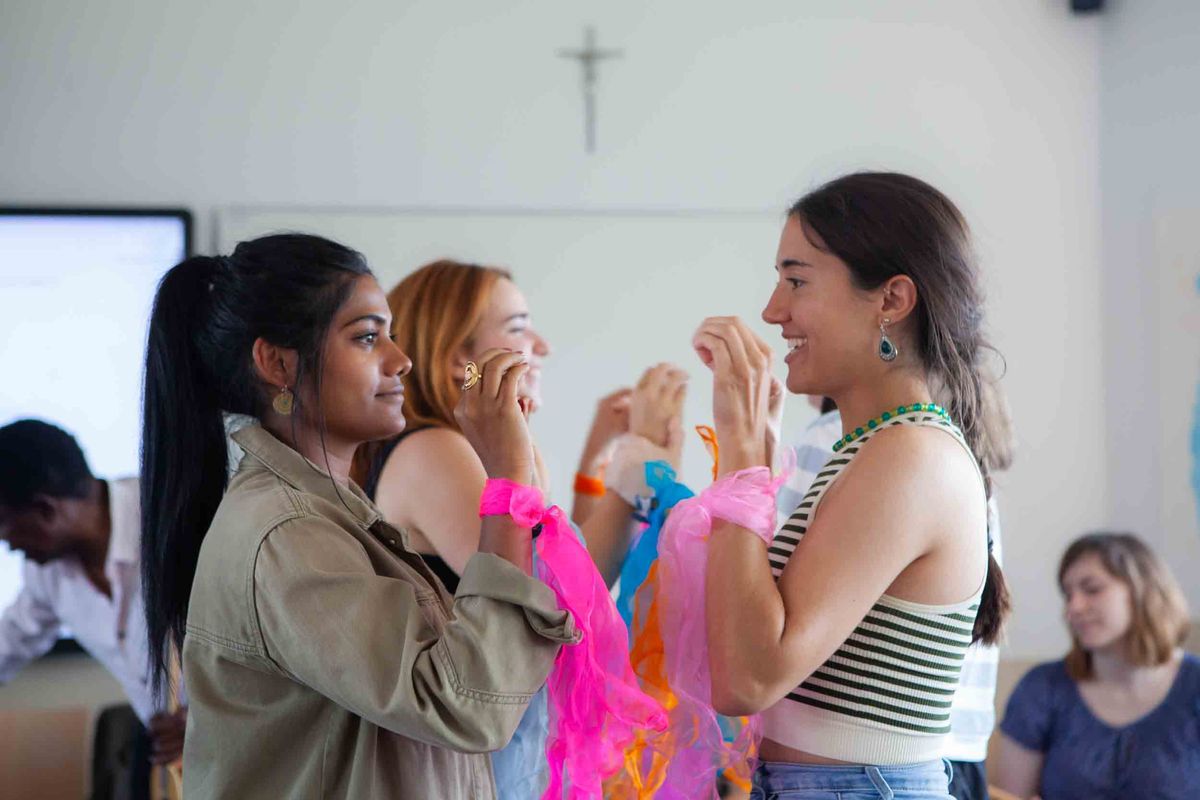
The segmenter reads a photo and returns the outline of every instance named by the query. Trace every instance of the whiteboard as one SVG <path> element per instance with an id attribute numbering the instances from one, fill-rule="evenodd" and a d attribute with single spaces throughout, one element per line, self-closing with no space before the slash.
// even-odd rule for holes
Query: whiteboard
<path id="1" fill-rule="evenodd" d="M 632 385 L 645 367 L 667 360 L 685 368 L 692 377 L 685 412 L 685 427 L 689 432 L 684 454 L 683 479 L 695 488 L 708 483 L 712 464 L 691 425 L 711 423 L 711 381 L 689 346 L 696 325 L 707 315 L 739 315 L 779 351 L 777 370 L 782 376 L 784 345 L 777 328 L 764 324 L 759 316 L 775 283 L 774 262 L 783 213 L 689 212 L 639 213 L 229 207 L 217 211 L 216 242 L 221 253 L 228 253 L 238 241 L 273 232 L 297 231 L 328 236 L 363 252 L 386 290 L 417 267 L 442 257 L 509 268 L 528 299 L 536 328 L 549 340 L 553 351 L 543 370 L 544 407 L 533 419 L 534 436 L 543 449 L 560 502 L 566 497 L 597 399 L 621 385 Z M 790 397 L 785 415 L 785 440 L 815 416 L 802 398 Z"/>

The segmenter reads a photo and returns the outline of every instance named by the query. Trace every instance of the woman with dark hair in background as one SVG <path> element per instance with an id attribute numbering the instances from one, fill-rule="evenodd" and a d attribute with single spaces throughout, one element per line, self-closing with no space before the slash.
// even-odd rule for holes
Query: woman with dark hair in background
<path id="1" fill-rule="evenodd" d="M 402 378 L 412 364 L 389 336 L 391 315 L 383 293 L 360 255 L 327 239 L 280 234 L 242 243 L 229 257 L 187 259 L 166 274 L 156 296 L 147 346 L 142 470 L 143 562 L 148 630 L 156 685 L 162 686 L 169 649 L 179 647 L 191 702 L 185 750 L 185 787 L 188 798 L 303 797 L 489 798 L 496 794 L 487 753 L 507 743 L 532 697 L 546 680 L 561 644 L 578 638 L 573 623 L 545 584 L 531 577 L 531 534 L 506 516 L 471 517 L 479 551 L 465 566 L 456 597 L 449 597 L 400 532 L 388 524 L 348 476 L 353 455 L 363 442 L 397 435 L 404 427 Z M 529 367 L 521 354 L 493 351 L 479 358 L 484 380 L 459 403 L 463 430 L 489 477 L 529 483 L 534 469 L 528 430 L 518 403 L 517 385 Z M 257 421 L 232 436 L 246 454 L 228 481 L 224 414 L 250 415 Z"/>
<path id="2" fill-rule="evenodd" d="M 479 547 L 478 528 L 468 525 L 488 474 L 452 413 L 461 394 L 467 364 L 494 347 L 521 353 L 529 366 L 518 390 L 530 414 L 542 406 L 541 368 L 550 346 L 534 328 L 528 304 L 506 269 L 442 260 L 420 267 L 401 281 L 388 295 L 396 343 L 415 358 L 414 370 L 405 375 L 405 414 L 410 426 L 397 437 L 362 447 L 356 473 L 362 477 L 364 489 L 391 524 L 405 530 L 413 547 L 452 592 L 466 564 Z M 662 458 L 678 464 L 686 375 L 666 364 L 648 370 L 636 388 L 613 393 L 600 402 L 581 457 L 576 479 L 573 515 L 595 564 L 610 585 L 615 581 L 630 543 L 635 498 L 652 496 L 644 484 L 644 462 Z M 501 800 L 540 797 L 546 778 L 547 711 L 544 694 L 536 696 L 510 744 L 492 757 Z M 534 445 L 535 480 L 545 490 L 548 480 L 539 453 Z"/>
<path id="3" fill-rule="evenodd" d="M 832 792 L 861 792 L 863 797 L 948 798 L 948 771 L 942 757 L 960 665 L 972 641 L 995 642 L 1009 601 L 1002 576 L 988 551 L 987 514 L 991 452 L 984 423 L 982 297 L 966 223 L 958 210 L 940 191 L 913 177 L 891 173 L 860 173 L 838 178 L 803 197 L 788 211 L 775 266 L 779 280 L 762 315 L 787 341 L 787 390 L 830 397 L 841 411 L 844 431 L 832 460 L 770 544 L 730 521 L 714 520 L 708 563 L 706 602 L 713 706 L 730 716 L 763 712 L 762 762 L 755 777 L 755 796 L 823 797 Z M 693 346 L 713 372 L 713 408 L 725 481 L 750 485 L 772 460 L 768 432 L 772 351 L 737 318 L 717 317 L 701 323 Z M 762 499 L 769 514 L 774 496 Z"/>
<path id="4" fill-rule="evenodd" d="M 993 776 L 995 785 L 1022 798 L 1038 796 L 1044 800 L 1090 800 L 1103 797 L 1178 800 L 1200 796 L 1200 659 L 1180 649 L 1189 627 L 1186 602 L 1172 573 L 1140 539 L 1127 533 L 1094 533 L 1079 538 L 1066 549 L 1057 573 L 1073 647 L 1063 660 L 1039 665 L 1023 677 L 1008 701 Z"/>

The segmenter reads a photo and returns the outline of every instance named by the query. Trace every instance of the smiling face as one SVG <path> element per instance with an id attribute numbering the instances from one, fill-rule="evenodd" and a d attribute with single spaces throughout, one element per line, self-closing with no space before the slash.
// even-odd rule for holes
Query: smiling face
<path id="1" fill-rule="evenodd" d="M 881 290 L 869 292 L 855 287 L 849 267 L 836 256 L 819 248 L 811 240 L 799 218 L 791 215 L 784 227 L 779 244 L 776 263 L 778 280 L 762 316 L 765 321 L 778 326 L 787 346 L 787 387 L 790 392 L 826 396 L 834 395 L 881 363 L 875 353 L 879 338 L 878 322 Z"/>
<path id="2" fill-rule="evenodd" d="M 484 313 L 470 337 L 463 360 L 477 361 L 489 349 L 502 348 L 524 353 L 531 368 L 523 378 L 520 390 L 521 395 L 533 401 L 534 409 L 540 407 L 542 400 L 541 378 L 542 362 L 550 353 L 549 343 L 533 328 L 528 304 L 524 296 L 511 280 L 502 277 L 493 287 Z"/>
<path id="3" fill-rule="evenodd" d="M 388 438 L 401 432 L 406 425 L 403 410 L 404 392 L 402 378 L 412 368 L 412 362 L 396 345 L 390 336 L 391 314 L 384 294 L 373 276 L 356 277 L 349 296 L 336 313 L 329 327 L 322 352 L 323 366 L 320 407 L 324 415 L 326 437 L 351 445 Z"/>
<path id="4" fill-rule="evenodd" d="M 1088 651 L 1109 649 L 1120 644 L 1130 631 L 1133 617 L 1131 590 L 1127 583 L 1108 571 L 1097 553 L 1088 553 L 1079 557 L 1063 573 L 1061 585 L 1065 603 L 1064 615 L 1069 628 L 1081 647 Z"/>

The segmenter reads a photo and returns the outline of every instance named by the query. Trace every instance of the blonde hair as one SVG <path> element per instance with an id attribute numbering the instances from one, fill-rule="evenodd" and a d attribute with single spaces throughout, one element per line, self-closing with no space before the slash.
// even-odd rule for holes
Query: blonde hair
<path id="1" fill-rule="evenodd" d="M 1066 550 L 1061 560 L 1058 573 L 1060 586 L 1067 570 L 1085 555 L 1095 554 L 1107 572 L 1127 585 L 1131 594 L 1132 620 L 1127 636 L 1130 660 L 1137 666 L 1156 666 L 1167 662 L 1187 636 L 1190 626 L 1186 601 L 1174 577 L 1162 561 L 1137 537 L 1131 534 L 1102 532 L 1085 535 L 1075 540 Z M 1068 674 L 1077 681 L 1090 679 L 1093 675 L 1092 656 L 1072 636 L 1072 648 L 1064 660 Z"/>

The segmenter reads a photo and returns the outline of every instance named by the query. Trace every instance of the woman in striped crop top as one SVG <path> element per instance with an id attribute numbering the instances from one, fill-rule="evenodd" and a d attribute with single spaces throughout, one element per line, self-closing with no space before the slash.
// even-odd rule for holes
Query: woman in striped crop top
<path id="1" fill-rule="evenodd" d="M 788 341 L 786 386 L 790 392 L 831 396 L 841 410 L 845 435 L 811 488 L 770 544 L 729 521 L 714 520 L 705 586 L 713 703 L 725 715 L 763 714 L 762 762 L 755 776 L 755 797 L 828 797 L 840 791 L 860 797 L 949 798 L 946 762 L 941 759 L 962 658 L 973 640 L 995 641 L 1009 601 L 1002 576 L 988 549 L 989 444 L 983 418 L 984 352 L 980 280 L 963 216 L 941 192 L 918 179 L 895 173 L 859 173 L 838 178 L 800 199 L 789 211 L 774 265 L 779 279 L 762 316 Z M 719 316 L 702 322 L 693 345 L 714 374 L 713 410 L 723 474 L 771 463 L 771 351 L 740 319 Z"/>

